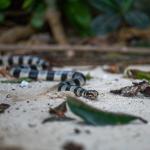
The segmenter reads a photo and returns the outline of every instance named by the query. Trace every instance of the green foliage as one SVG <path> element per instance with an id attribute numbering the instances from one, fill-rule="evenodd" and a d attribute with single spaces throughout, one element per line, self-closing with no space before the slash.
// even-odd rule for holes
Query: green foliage
<path id="1" fill-rule="evenodd" d="M 85 77 L 87 79 L 85 80 L 89 80 L 93 79 L 93 78 L 90 73 L 87 73 Z"/>
<path id="2" fill-rule="evenodd" d="M 120 25 L 121 21 L 121 19 L 117 14 L 111 13 L 107 13 L 96 17 L 93 21 L 92 24 L 92 28 L 95 34 L 96 33 L 98 35 L 105 35 L 109 32 L 111 32 L 115 30 L 117 30 Z"/>
<path id="3" fill-rule="evenodd" d="M 140 11 L 132 11 L 126 14 L 125 15 L 125 19 L 128 23 L 129 25 L 139 28 L 145 28 L 149 26 L 150 24 L 150 20 L 148 16 L 144 13 Z"/>
<path id="4" fill-rule="evenodd" d="M 33 27 L 39 29 L 43 26 L 44 22 L 44 18 L 45 12 L 47 8 L 45 2 L 46 1 L 34 0 L 25 0 L 22 2 L 21 9 L 27 13 L 31 12 L 30 13 L 31 15 L 30 22 Z M 0 0 L 0 23 L 3 23 L 4 22 L 5 14 L 6 9 L 10 6 L 12 5 L 10 4 L 14 2 L 10 0 Z M 18 9 L 20 9 L 19 7 Z"/>
<path id="5" fill-rule="evenodd" d="M 45 5 L 41 3 L 39 3 L 35 9 L 33 13 L 33 15 L 31 19 L 31 25 L 36 28 L 39 29 L 43 26 L 44 22 L 44 17 L 46 9 Z"/>
<path id="6" fill-rule="evenodd" d="M 111 10 L 116 10 L 117 9 L 116 5 L 111 1 L 113 0 L 89 0 L 90 4 L 98 10 L 104 12 L 109 12 Z"/>
<path id="7" fill-rule="evenodd" d="M 131 78 L 144 80 L 144 79 L 150 82 L 150 72 L 146 71 L 139 70 L 133 69 L 127 69 L 124 74 L 125 74 L 126 77 L 130 77 Z"/>
<path id="8" fill-rule="evenodd" d="M 92 16 L 91 18 L 91 13 L 89 8 L 87 4 L 82 0 L 67 0 L 64 6 L 64 10 L 67 17 L 70 23 L 78 30 L 81 35 L 87 35 L 91 34 L 91 30 L 90 26 L 91 20 Z"/>
<path id="9" fill-rule="evenodd" d="M 3 13 L 0 13 L 0 23 L 2 23 L 3 22 L 5 17 Z"/>
<path id="10" fill-rule="evenodd" d="M 25 81 L 30 82 L 34 81 L 33 80 L 29 78 L 21 78 L 13 80 L 8 80 L 0 81 L 2 83 L 8 83 L 15 84 L 20 83 L 25 80 Z"/>
<path id="11" fill-rule="evenodd" d="M 135 9 L 136 7 L 137 9 L 142 11 L 146 13 L 150 16 L 150 1 L 148 0 L 135 0 L 134 5 Z"/>
<path id="12" fill-rule="evenodd" d="M 5 18 L 4 10 L 8 8 L 10 6 L 11 2 L 11 0 L 0 0 L 0 23 L 3 23 Z"/>
<path id="13" fill-rule="evenodd" d="M 33 27 L 38 29 L 42 28 L 43 24 L 44 24 L 44 20 L 45 12 L 47 8 L 45 2 L 46 1 L 34 0 L 24 0 L 23 5 L 22 3 L 22 8 L 26 11 L 31 11 L 32 15 L 31 16 L 31 20 L 30 22 Z"/>
<path id="14" fill-rule="evenodd" d="M 122 26 L 126 25 L 139 28 L 144 28 L 149 27 L 150 23 L 150 20 L 147 14 L 144 13 L 144 7 L 146 7 L 146 12 L 150 11 L 149 10 L 149 0 L 136 0 L 138 1 L 132 0 L 88 0 L 88 4 L 86 0 L 66 0 L 63 3 L 62 7 L 66 17 L 70 23 L 80 34 L 80 35 L 85 36 L 93 35 L 94 32 L 97 35 L 106 35 L 109 33 L 117 30 Z M 57 1 L 55 0 L 46 0 L 42 1 L 38 0 L 23 0 L 21 4 L 22 4 L 21 9 L 26 12 L 31 14 L 30 22 L 33 27 L 39 29 L 43 27 L 44 21 L 45 12 L 48 8 L 50 9 L 54 7 L 57 7 Z M 3 23 L 5 18 L 5 11 L 9 8 L 11 8 L 13 1 L 11 0 L 0 0 L 0 23 Z M 97 16 L 92 20 L 92 14 L 91 9 L 89 6 L 89 4 L 99 11 L 102 15 Z M 150 17 L 150 12 L 149 15 Z"/>
<path id="15" fill-rule="evenodd" d="M 11 3 L 11 0 L 0 0 L 0 10 L 3 10 L 9 7 Z"/>
<path id="16" fill-rule="evenodd" d="M 133 7 L 134 1 L 135 0 L 89 0 L 90 4 L 99 10 L 102 14 L 94 19 L 92 23 L 92 28 L 95 34 L 98 35 L 104 35 L 113 31 L 115 31 L 120 27 L 123 25 L 126 25 L 134 27 L 141 28 L 149 27 L 150 25 L 150 18 L 144 13 L 138 10 Z"/>
<path id="17" fill-rule="evenodd" d="M 22 8 L 25 10 L 27 10 L 31 8 L 33 6 L 34 0 L 24 0 L 23 5 L 22 3 Z"/>

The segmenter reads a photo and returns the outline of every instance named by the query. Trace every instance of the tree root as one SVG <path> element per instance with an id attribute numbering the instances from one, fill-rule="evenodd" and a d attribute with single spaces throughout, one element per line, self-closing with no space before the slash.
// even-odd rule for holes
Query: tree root
<path id="1" fill-rule="evenodd" d="M 4 43 L 9 44 L 15 43 L 19 41 L 27 38 L 33 34 L 34 32 L 35 34 L 35 31 L 32 27 L 28 25 L 29 26 L 18 26 L 10 29 L 1 34 L 0 39 L 0 43 Z"/>

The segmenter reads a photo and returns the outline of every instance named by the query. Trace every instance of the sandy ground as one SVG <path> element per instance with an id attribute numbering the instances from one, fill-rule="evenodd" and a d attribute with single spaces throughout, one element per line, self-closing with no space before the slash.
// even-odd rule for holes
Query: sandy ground
<path id="1" fill-rule="evenodd" d="M 58 122 L 60 121 L 51 122 L 44 124 L 41 123 L 45 118 L 50 117 L 49 112 L 48 114 L 49 107 L 54 107 L 56 106 L 65 100 L 65 93 L 59 93 L 54 90 L 54 86 L 58 83 L 54 82 L 38 82 L 30 83 L 30 88 L 23 88 L 19 87 L 19 84 L 0 84 L 0 103 L 7 103 L 11 105 L 9 109 L 6 110 L 4 114 L 0 114 L 0 150 L 3 150 L 9 147 L 14 147 L 14 150 L 20 149 L 27 150 L 61 150 L 63 146 L 66 142 L 71 141 L 82 144 L 86 150 L 134 150 L 132 149 L 141 150 L 150 150 L 150 124 L 131 124 L 120 126 L 109 126 L 97 127 L 80 124 L 79 125 L 78 120 L 70 121 L 66 121 Z M 123 78 L 122 75 L 110 74 L 103 72 L 99 66 L 98 68 L 91 70 L 84 70 L 83 73 L 89 72 L 94 77 L 92 80 L 88 81 L 85 87 L 95 89 L 99 92 L 99 96 L 97 100 L 93 101 L 87 100 L 82 98 L 82 100 L 89 104 L 101 109 L 106 110 L 117 112 L 123 112 L 132 114 L 140 116 L 150 121 L 150 99 L 140 95 L 136 97 L 132 98 L 128 98 L 120 96 L 116 96 L 108 92 L 112 89 L 119 88 L 131 84 L 133 80 Z M 74 129 L 80 129 L 80 134 L 75 133 Z"/>

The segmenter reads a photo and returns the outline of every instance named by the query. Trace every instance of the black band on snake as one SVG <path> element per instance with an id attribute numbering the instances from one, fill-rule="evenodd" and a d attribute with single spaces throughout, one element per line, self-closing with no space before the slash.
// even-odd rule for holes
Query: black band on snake
<path id="1" fill-rule="evenodd" d="M 18 78 L 30 78 L 36 80 L 58 81 L 61 81 L 58 86 L 58 91 L 69 91 L 73 92 L 76 96 L 80 96 L 85 97 L 85 98 L 94 100 L 95 99 L 98 97 L 98 92 L 95 90 L 87 90 L 81 87 L 81 86 L 85 85 L 86 81 L 86 80 L 85 76 L 81 73 L 80 72 L 68 71 L 52 71 L 47 69 L 49 65 L 50 64 L 46 61 L 38 57 L 32 56 L 4 56 L 0 57 L 0 64 L 1 66 L 5 66 L 11 68 L 10 70 L 10 74 L 15 77 Z"/>

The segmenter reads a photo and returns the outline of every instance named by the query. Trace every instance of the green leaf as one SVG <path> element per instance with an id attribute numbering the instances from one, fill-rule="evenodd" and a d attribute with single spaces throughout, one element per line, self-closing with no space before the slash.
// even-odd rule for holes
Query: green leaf
<path id="1" fill-rule="evenodd" d="M 26 10 L 32 7 L 34 0 L 24 0 L 22 7 L 25 11 Z"/>
<path id="2" fill-rule="evenodd" d="M 91 30 L 90 26 L 91 22 L 91 13 L 88 6 L 81 0 L 69 0 L 65 3 L 64 8 L 64 10 L 67 17 L 70 22 L 77 30 L 83 34 L 87 35 L 89 34 Z"/>
<path id="3" fill-rule="evenodd" d="M 89 0 L 89 3 L 94 7 L 99 10 L 103 12 L 115 11 L 117 8 L 115 4 L 114 0 Z"/>
<path id="4" fill-rule="evenodd" d="M 138 11 L 132 11 L 130 12 L 125 15 L 125 19 L 129 25 L 134 27 L 141 28 L 145 28 L 150 26 L 150 19 L 145 13 Z"/>
<path id="5" fill-rule="evenodd" d="M 36 8 L 31 19 L 31 25 L 36 28 L 39 29 L 43 26 L 44 22 L 44 18 L 45 12 L 46 9 L 44 4 L 40 3 Z"/>
<path id="6" fill-rule="evenodd" d="M 135 0 L 134 3 L 134 8 L 143 12 L 144 12 L 150 16 L 150 8 L 149 10 L 150 6 L 150 1 L 148 0 Z"/>
<path id="7" fill-rule="evenodd" d="M 130 10 L 133 5 L 133 0 L 124 0 L 124 2 L 122 6 L 123 9 L 125 13 Z"/>
<path id="8" fill-rule="evenodd" d="M 117 12 L 119 14 L 123 14 L 125 13 L 130 9 L 133 4 L 133 0 L 89 0 L 90 4 L 97 9 L 103 12 Z"/>
<path id="9" fill-rule="evenodd" d="M 143 123 L 147 123 L 147 121 L 140 117 L 135 116 L 127 114 L 119 113 L 109 112 L 98 109 L 95 108 L 83 102 L 76 98 L 72 97 L 67 97 L 67 103 L 72 112 L 83 119 L 86 123 L 93 125 L 111 125 L 126 124 L 130 123 L 130 122 L 138 119 L 139 120 L 143 122 Z"/>
<path id="10" fill-rule="evenodd" d="M 51 116 L 53 117 L 49 117 L 43 120 L 42 123 L 43 124 L 50 122 L 54 122 L 55 121 L 59 122 L 66 121 L 74 121 L 75 119 L 65 116 L 63 117 Z"/>
<path id="11" fill-rule="evenodd" d="M 0 10 L 3 10 L 9 7 L 11 3 L 11 0 L 0 0 Z"/>
<path id="12" fill-rule="evenodd" d="M 51 9 L 56 9 L 57 5 L 57 1 L 55 0 L 45 0 L 45 2 L 48 8 Z"/>
<path id="13" fill-rule="evenodd" d="M 24 80 L 28 82 L 32 82 L 33 80 L 29 78 L 18 78 L 20 79 L 12 80 L 6 80 L 0 81 L 2 83 L 8 83 L 15 84 L 20 83 Z"/>
<path id="14" fill-rule="evenodd" d="M 144 71 L 133 69 L 129 69 L 125 70 L 125 75 L 128 77 L 136 79 L 145 79 L 149 81 L 150 83 L 150 72 L 146 71 Z"/>
<path id="15" fill-rule="evenodd" d="M 105 35 L 116 30 L 118 30 L 116 29 L 120 26 L 121 22 L 121 17 L 113 13 L 106 13 L 108 14 L 101 15 L 95 18 L 92 23 L 92 28 L 93 32 L 97 35 Z"/>
<path id="16" fill-rule="evenodd" d="M 5 15 L 2 13 L 0 13 L 0 23 L 4 23 L 3 22 L 5 18 Z"/>
<path id="17" fill-rule="evenodd" d="M 93 79 L 93 75 L 92 77 L 90 73 L 87 73 L 85 76 L 86 80 L 90 80 Z"/>
<path id="18" fill-rule="evenodd" d="M 133 5 L 133 0 L 114 0 L 116 3 L 119 9 L 117 9 L 121 12 L 123 13 L 121 14 L 124 14 L 128 12 L 131 8 Z"/>

